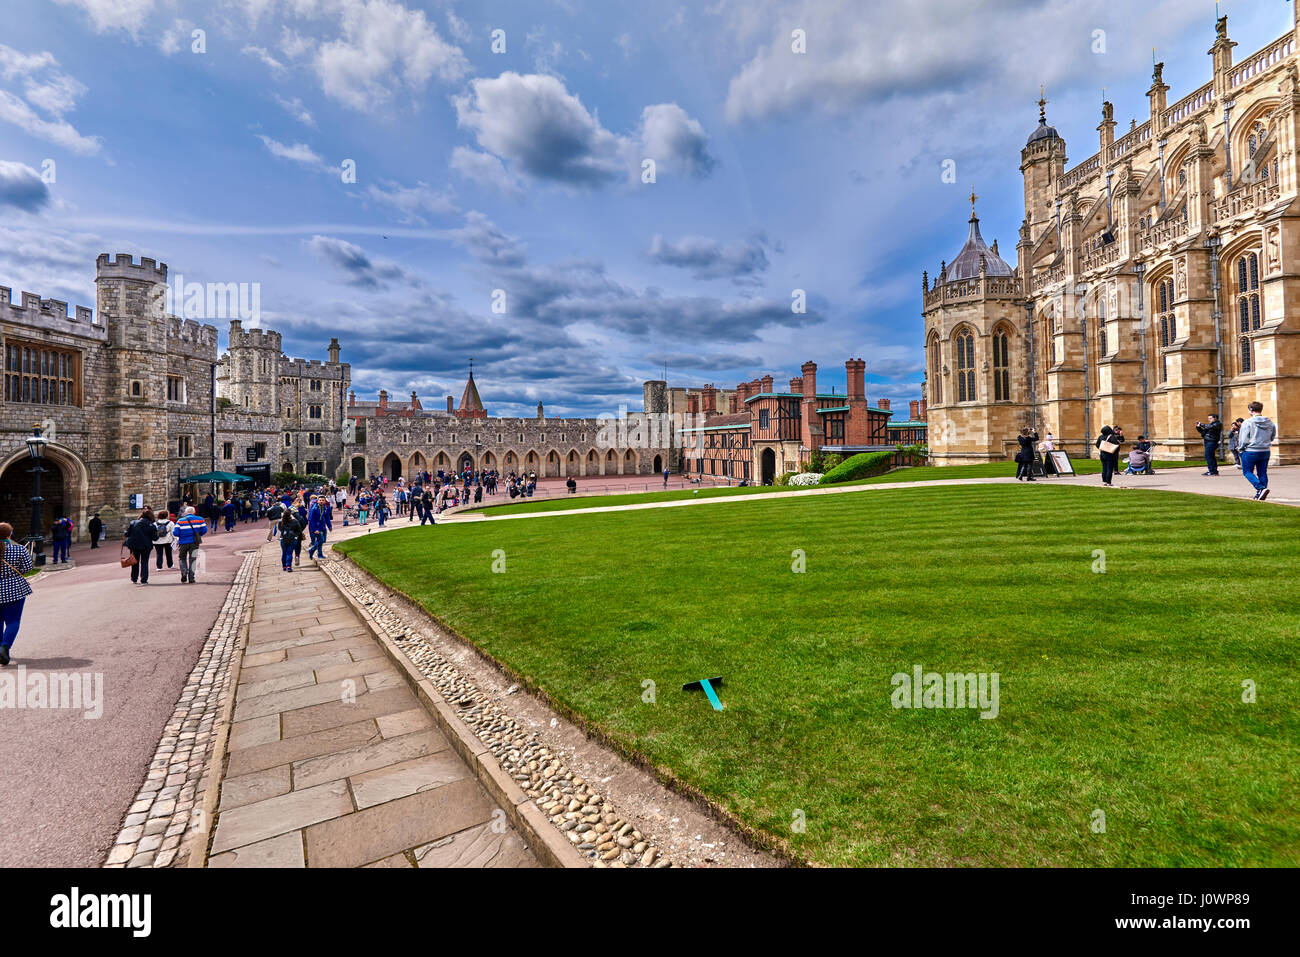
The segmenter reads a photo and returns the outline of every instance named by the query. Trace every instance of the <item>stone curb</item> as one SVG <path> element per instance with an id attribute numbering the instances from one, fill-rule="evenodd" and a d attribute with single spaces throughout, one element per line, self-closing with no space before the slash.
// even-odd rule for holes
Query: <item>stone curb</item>
<path id="1" fill-rule="evenodd" d="M 321 562 L 319 566 L 347 602 L 362 619 L 384 653 L 397 668 L 421 703 L 431 715 L 453 748 L 467 764 L 492 798 L 501 806 L 510 822 L 523 836 L 541 863 L 550 867 L 573 868 L 589 868 L 590 864 L 551 822 L 522 789 L 498 764 L 489 747 L 474 734 L 451 708 L 431 681 L 427 679 L 375 621 L 366 608 L 336 579 L 328 562 Z"/>
<path id="2" fill-rule="evenodd" d="M 210 777 L 204 788 L 200 816 L 201 826 L 195 830 L 189 844 L 187 866 L 191 868 L 203 868 L 207 866 L 212 833 L 212 825 L 216 812 L 225 775 L 226 748 L 231 727 L 238 683 L 244 655 L 248 640 L 262 558 L 262 549 L 259 545 L 257 552 L 242 613 L 235 647 L 232 652 L 226 690 L 215 729 L 216 733 Z"/>

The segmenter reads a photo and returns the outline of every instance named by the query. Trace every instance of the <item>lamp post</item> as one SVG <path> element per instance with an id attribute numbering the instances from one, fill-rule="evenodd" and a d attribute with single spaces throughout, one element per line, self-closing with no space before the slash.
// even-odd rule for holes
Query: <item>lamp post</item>
<path id="1" fill-rule="evenodd" d="M 26 439 L 32 464 L 33 489 L 30 533 L 29 540 L 33 547 L 33 562 L 35 566 L 43 566 L 46 561 L 43 549 L 43 537 L 41 529 L 43 518 L 43 501 L 40 488 L 40 477 L 45 471 L 41 465 L 44 451 L 49 441 L 41 434 L 40 426 L 35 426 L 32 435 Z"/>

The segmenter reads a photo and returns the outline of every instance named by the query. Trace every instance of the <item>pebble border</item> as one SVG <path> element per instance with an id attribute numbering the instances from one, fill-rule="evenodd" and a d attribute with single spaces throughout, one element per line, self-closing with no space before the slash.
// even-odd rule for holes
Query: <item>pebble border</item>
<path id="1" fill-rule="evenodd" d="M 347 561 L 329 561 L 329 573 L 363 605 L 381 628 L 443 696 L 447 703 L 486 745 L 503 769 L 594 867 L 626 867 L 660 868 L 677 866 L 644 838 L 639 829 L 590 787 L 587 781 L 565 766 L 561 758 L 539 741 L 536 732 L 527 731 L 432 647 L 428 640 L 401 615 L 389 608 L 352 573 Z"/>
<path id="2" fill-rule="evenodd" d="M 230 680 L 230 666 L 248 604 L 258 557 L 256 548 L 246 554 L 214 624 L 167 723 L 146 776 L 103 866 L 107 868 L 184 866 L 188 863 L 187 838 L 202 828 L 202 803 L 216 740 L 215 727 Z"/>

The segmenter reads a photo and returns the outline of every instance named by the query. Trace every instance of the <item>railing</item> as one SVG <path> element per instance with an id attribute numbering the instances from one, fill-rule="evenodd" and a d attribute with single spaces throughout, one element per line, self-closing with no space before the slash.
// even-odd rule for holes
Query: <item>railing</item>
<path id="1" fill-rule="evenodd" d="M 1157 247 L 1167 242 L 1181 238 L 1187 235 L 1189 227 L 1187 220 L 1176 220 L 1166 224 L 1158 224 L 1140 234 L 1140 247 L 1143 251 Z"/>
<path id="2" fill-rule="evenodd" d="M 1101 167 L 1101 154 L 1097 153 L 1077 165 L 1063 174 L 1060 187 L 1060 192 L 1066 192 L 1078 185 L 1099 171 Z"/>
<path id="3" fill-rule="evenodd" d="M 1213 203 L 1211 207 L 1211 222 L 1216 225 L 1224 221 L 1248 214 L 1274 202 L 1280 197 L 1280 184 L 1274 183 L 1257 185 L 1253 184 L 1238 189 L 1230 193 L 1222 199 Z"/>
<path id="4" fill-rule="evenodd" d="M 1129 132 L 1111 145 L 1108 150 L 1108 160 L 1112 163 L 1122 158 L 1125 154 L 1147 142 L 1152 136 L 1152 128 L 1150 120 Z"/>
<path id="5" fill-rule="evenodd" d="M 1200 88 L 1165 110 L 1161 114 L 1161 127 L 1168 127 L 1178 123 L 1213 105 L 1214 97 L 1213 82 Z"/>
<path id="6" fill-rule="evenodd" d="M 1289 33 L 1232 68 L 1228 75 L 1228 87 L 1234 88 L 1279 66 L 1294 51 L 1294 35 Z"/>
<path id="7" fill-rule="evenodd" d="M 1084 273 L 1116 262 L 1119 257 L 1119 243 L 1113 243 L 1102 247 L 1099 251 L 1083 260 L 1081 269 Z"/>
<path id="8" fill-rule="evenodd" d="M 982 281 L 979 277 L 938 283 L 924 295 L 925 309 L 946 302 L 983 298 L 1021 298 L 1023 294 L 1023 286 L 1018 277 L 995 276 L 986 276 Z"/>
<path id="9" fill-rule="evenodd" d="M 1065 275 L 1065 265 L 1062 263 L 1052 267 L 1045 271 L 1034 276 L 1032 280 L 1032 291 L 1036 293 L 1040 292 L 1047 287 L 1056 283 L 1064 279 Z"/>

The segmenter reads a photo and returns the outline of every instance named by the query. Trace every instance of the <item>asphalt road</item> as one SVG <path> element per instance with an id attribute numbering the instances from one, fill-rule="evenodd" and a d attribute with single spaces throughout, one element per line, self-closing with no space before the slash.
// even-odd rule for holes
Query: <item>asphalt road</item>
<path id="1" fill-rule="evenodd" d="M 4 682 L 25 665 L 29 679 L 37 672 L 102 673 L 102 717 L 87 719 L 81 710 L 37 710 L 0 707 L 0 867 L 47 866 L 94 867 L 102 864 L 153 758 L 159 739 L 244 557 L 239 552 L 257 546 L 267 534 L 265 521 L 259 527 L 239 525 L 234 532 L 206 536 L 206 571 L 193 586 L 180 584 L 179 569 L 152 569 L 148 587 L 133 585 L 119 564 L 120 544 L 110 540 L 94 551 L 86 545 L 74 546 L 72 557 L 77 567 L 49 573 L 34 583 L 35 593 L 28 599 L 10 667 L 0 670 Z"/>

